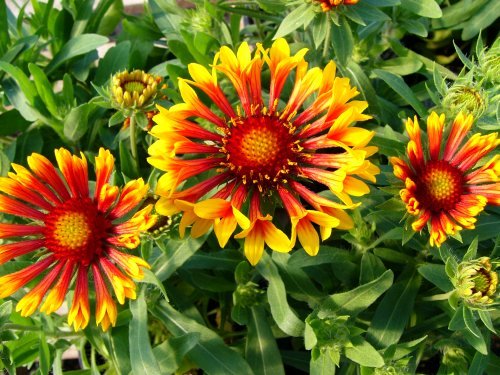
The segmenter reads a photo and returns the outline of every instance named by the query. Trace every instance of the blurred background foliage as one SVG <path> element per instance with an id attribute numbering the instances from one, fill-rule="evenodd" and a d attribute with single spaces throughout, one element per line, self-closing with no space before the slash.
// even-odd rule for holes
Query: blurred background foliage
<path id="1" fill-rule="evenodd" d="M 462 110 L 474 113 L 476 132 L 498 132 L 499 107 L 500 47 L 498 35 L 499 2 L 492 0 L 364 0 L 326 13 L 313 0 L 199 1 L 150 0 L 130 9 L 121 0 L 0 1 L 0 175 L 6 175 L 12 162 L 22 163 L 34 151 L 52 158 L 54 148 L 62 146 L 94 156 L 101 145 L 111 149 L 118 161 L 117 181 L 143 176 L 154 189 L 157 174 L 146 162 L 151 117 L 144 111 L 137 116 L 139 165 L 135 165 L 130 154 L 128 114 L 104 105 L 111 75 L 124 70 L 141 69 L 164 79 L 157 102 L 167 107 L 181 100 L 176 84 L 179 77 L 190 78 L 186 66 L 193 61 L 209 67 L 222 44 L 236 48 L 243 41 L 269 46 L 274 38 L 286 37 L 294 51 L 307 46 L 310 65 L 322 67 L 333 58 L 341 75 L 349 77 L 369 105 L 368 111 L 374 118 L 365 125 L 376 132 L 373 144 L 379 147 L 378 162 L 383 172 L 355 215 L 355 228 L 347 232 L 337 231 L 323 246 L 315 258 L 298 249 L 289 254 L 265 255 L 256 268 L 249 267 L 234 239 L 221 251 L 212 235 L 199 239 L 178 239 L 178 218 L 164 218 L 143 240 L 141 254 L 154 266 L 137 299 L 120 310 L 117 326 L 105 335 L 92 326 L 81 333 L 73 333 L 64 326 L 64 317 L 39 314 L 25 319 L 13 310 L 11 299 L 0 304 L 0 366 L 10 373 L 65 374 L 167 374 L 171 373 L 246 374 L 408 374 L 500 374 L 500 341 L 497 331 L 500 315 L 496 304 L 488 310 L 457 303 L 456 287 L 461 263 L 480 257 L 494 258 L 500 256 L 500 209 L 488 207 L 473 231 L 464 231 L 462 238 L 450 239 L 439 251 L 428 246 L 425 236 L 416 235 L 401 222 L 405 205 L 394 197 L 398 190 L 386 158 L 403 154 L 407 140 L 402 120 L 415 115 L 425 119 L 432 109 L 446 113 L 449 119 Z M 78 350 L 78 362 L 72 367 L 61 359 L 70 346 Z M 30 262 L 25 259 L 3 265 L 0 274 L 6 274 Z"/>

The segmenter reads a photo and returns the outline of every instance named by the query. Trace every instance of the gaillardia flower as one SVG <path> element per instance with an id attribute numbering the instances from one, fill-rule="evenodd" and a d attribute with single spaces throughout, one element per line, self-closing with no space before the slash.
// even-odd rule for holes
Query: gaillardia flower
<path id="1" fill-rule="evenodd" d="M 471 261 L 463 262 L 458 265 L 458 269 L 456 277 L 453 281 L 458 296 L 464 300 L 469 306 L 476 307 L 483 305 L 488 305 L 493 304 L 498 284 L 498 275 L 496 271 L 496 264 L 493 269 L 491 259 L 487 257 L 482 257 Z"/>
<path id="2" fill-rule="evenodd" d="M 453 235 L 462 229 L 473 229 L 476 217 L 487 204 L 500 205 L 500 185 L 498 181 L 500 173 L 500 156 L 495 154 L 488 162 L 478 166 L 478 162 L 496 148 L 500 142 L 497 138 L 497 133 L 485 135 L 475 134 L 465 141 L 473 122 L 473 116 L 460 113 L 455 119 L 443 142 L 445 115 L 438 116 L 434 111 L 427 120 L 428 146 L 424 149 L 421 133 L 417 118 L 407 120 L 406 127 L 410 140 L 407 146 L 408 161 L 396 157 L 390 158 L 396 177 L 404 182 L 405 188 L 400 191 L 401 198 L 406 204 L 408 213 L 417 217 L 412 224 L 413 231 L 421 231 L 425 225 L 429 224 L 431 246 L 439 246 L 446 240 L 448 235 Z"/>
<path id="3" fill-rule="evenodd" d="M 341 5 L 352 5 L 356 4 L 360 1 L 358 0 L 315 0 L 313 1 L 320 4 L 323 11 L 326 12 L 332 10 L 332 9 Z"/>
<path id="4" fill-rule="evenodd" d="M 152 226 L 157 218 L 151 214 L 152 205 L 145 207 L 126 220 L 130 213 L 143 200 L 148 188 L 141 179 L 128 182 L 121 191 L 118 187 L 108 184 L 114 165 L 114 159 L 110 152 L 101 148 L 95 160 L 96 183 L 94 193 L 90 194 L 86 156 L 78 157 L 61 148 L 55 151 L 59 172 L 44 156 L 34 153 L 27 159 L 30 170 L 16 164 L 12 164 L 15 173 L 10 172 L 8 177 L 0 177 L 0 212 L 24 220 L 28 219 L 31 223 L 0 223 L 0 238 L 10 238 L 14 241 L 0 246 L 0 264 L 40 249 L 37 262 L 19 271 L 0 277 L 0 298 L 4 298 L 14 293 L 36 277 L 45 272 L 41 281 L 18 302 L 16 309 L 24 316 L 31 315 L 43 301 L 40 310 L 48 314 L 57 310 L 63 303 L 70 284 L 75 278 L 75 289 L 73 301 L 68 313 L 68 323 L 78 330 L 86 327 L 90 318 L 88 274 L 92 273 L 96 300 L 96 323 L 106 330 L 117 321 L 117 309 L 109 290 L 111 285 L 119 302 L 123 304 L 126 298 L 135 299 L 135 282 L 131 278 L 140 279 L 144 276 L 141 267 L 150 267 L 143 259 L 123 252 L 120 248 L 135 249 L 140 243 L 139 234 Z"/>
<path id="5" fill-rule="evenodd" d="M 125 71 L 115 74 L 111 80 L 111 91 L 113 104 L 119 108 L 132 109 L 136 109 L 147 106 L 153 100 L 157 93 L 157 85 L 161 82 L 161 78 L 145 72 L 141 70 L 135 70 L 131 72 Z"/>
<path id="6" fill-rule="evenodd" d="M 274 251 L 289 252 L 297 237 L 308 254 L 315 255 L 319 248 L 319 237 L 312 224 L 319 224 L 323 240 L 327 238 L 334 227 L 346 229 L 352 226 L 352 221 L 343 209 L 355 206 L 349 195 L 360 196 L 369 192 L 369 187 L 361 179 L 373 181 L 380 170 L 365 158 L 375 152 L 377 148 L 367 146 L 373 135 L 371 131 L 351 126 L 354 122 L 370 119 L 363 112 L 367 105 L 365 101 L 349 101 L 359 92 L 350 86 L 349 79 L 335 76 L 336 65 L 331 61 L 323 70 L 316 68 L 309 69 L 304 57 L 307 50 L 303 48 L 293 56 L 285 39 L 276 39 L 269 51 L 258 44 L 253 56 L 247 43 L 242 43 L 236 54 L 225 46 L 216 55 L 211 72 L 197 63 L 188 66 L 192 80 L 178 80 L 183 102 L 166 109 L 160 107 L 151 134 L 160 139 L 149 148 L 150 164 L 166 172 L 158 181 L 156 193 L 161 196 L 155 208 L 164 216 L 183 211 L 179 234 L 183 235 L 187 226 L 192 225 L 191 236 L 196 237 L 206 233 L 212 225 L 221 247 L 224 247 L 238 225 L 244 230 L 234 238 L 245 238 L 244 251 L 251 264 L 257 264 L 262 254 L 265 242 Z M 290 218 L 292 238 L 276 227 L 272 215 L 276 206 L 285 208 Z M 317 194 L 308 187 L 312 182 L 327 186 L 337 198 L 337 202 Z M 225 94 L 230 88 L 221 89 L 218 73 L 223 73 L 223 84 L 231 83 L 240 102 L 233 103 Z M 270 78 L 268 95 L 263 95 L 261 75 L 265 65 L 269 68 Z M 203 104 L 194 88 L 201 90 L 217 107 L 213 110 Z M 293 86 L 286 95 L 284 88 L 287 83 Z"/>

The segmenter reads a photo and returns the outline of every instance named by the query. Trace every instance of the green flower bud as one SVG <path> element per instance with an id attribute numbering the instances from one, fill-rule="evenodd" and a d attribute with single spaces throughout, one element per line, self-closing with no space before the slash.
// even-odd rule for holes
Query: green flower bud
<path id="1" fill-rule="evenodd" d="M 137 109 L 145 107 L 150 104 L 157 94 L 157 85 L 161 82 L 161 78 L 147 73 L 141 70 L 135 70 L 131 72 L 125 71 L 116 74 L 112 77 L 110 90 L 111 92 L 113 104 L 116 108 L 125 109 Z"/>
<path id="2" fill-rule="evenodd" d="M 463 373 L 467 373 L 468 367 L 468 363 L 465 351 L 457 346 L 443 346 L 443 354 L 442 363 L 447 366 L 449 370 L 453 371 L 460 374 Z"/>
<path id="3" fill-rule="evenodd" d="M 443 100 L 443 107 L 449 109 L 452 114 L 455 115 L 461 112 L 468 114 L 472 114 L 475 118 L 479 118 L 488 107 L 488 98 L 483 91 L 469 84 L 454 84 L 448 91 Z"/>
<path id="4" fill-rule="evenodd" d="M 235 305 L 240 305 L 246 307 L 250 307 L 259 304 L 261 301 L 264 291 L 260 289 L 256 283 L 250 281 L 244 284 L 238 284 L 236 289 L 233 295 L 233 301 Z"/>
<path id="5" fill-rule="evenodd" d="M 467 305 L 475 307 L 492 304 L 497 290 L 498 282 L 498 274 L 493 268 L 489 257 L 482 257 L 472 261 L 460 263 L 458 267 L 458 271 L 456 277 L 453 281 L 455 287 L 458 295 Z"/>
<path id="6" fill-rule="evenodd" d="M 480 68 L 485 78 L 492 83 L 496 84 L 500 82 L 500 47 L 494 47 L 482 53 L 479 58 L 479 62 Z"/>

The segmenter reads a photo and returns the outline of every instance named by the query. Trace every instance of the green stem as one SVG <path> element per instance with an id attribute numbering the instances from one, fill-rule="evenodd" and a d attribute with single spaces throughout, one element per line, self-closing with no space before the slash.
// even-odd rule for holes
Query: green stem
<path id="1" fill-rule="evenodd" d="M 136 123 L 135 112 L 131 115 L 130 120 L 129 128 L 130 134 L 130 144 L 132 157 L 134 160 L 137 172 L 138 170 L 139 172 L 139 166 L 137 149 L 136 132 Z"/>
<path id="2" fill-rule="evenodd" d="M 8 323 L 3 325 L 2 329 L 5 330 L 25 331 L 40 332 L 44 330 L 39 327 L 33 326 L 26 326 L 18 324 Z M 58 338 L 63 337 L 77 337 L 81 336 L 79 333 L 71 331 L 44 331 L 45 335 Z"/>

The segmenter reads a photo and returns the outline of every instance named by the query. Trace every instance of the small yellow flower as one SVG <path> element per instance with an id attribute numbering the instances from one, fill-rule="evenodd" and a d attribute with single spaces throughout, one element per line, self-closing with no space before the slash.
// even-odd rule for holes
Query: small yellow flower
<path id="1" fill-rule="evenodd" d="M 157 93 L 157 85 L 161 82 L 161 78 L 145 72 L 141 70 L 135 70 L 131 72 L 125 71 L 116 74 L 112 77 L 111 88 L 112 97 L 114 105 L 120 108 L 138 109 L 147 106 L 155 97 Z"/>
<path id="2" fill-rule="evenodd" d="M 498 284 L 498 274 L 493 268 L 489 257 L 482 257 L 473 261 L 460 263 L 458 267 L 457 277 L 454 283 L 458 294 L 466 303 L 473 306 L 482 305 L 488 305 L 493 303 Z"/>

